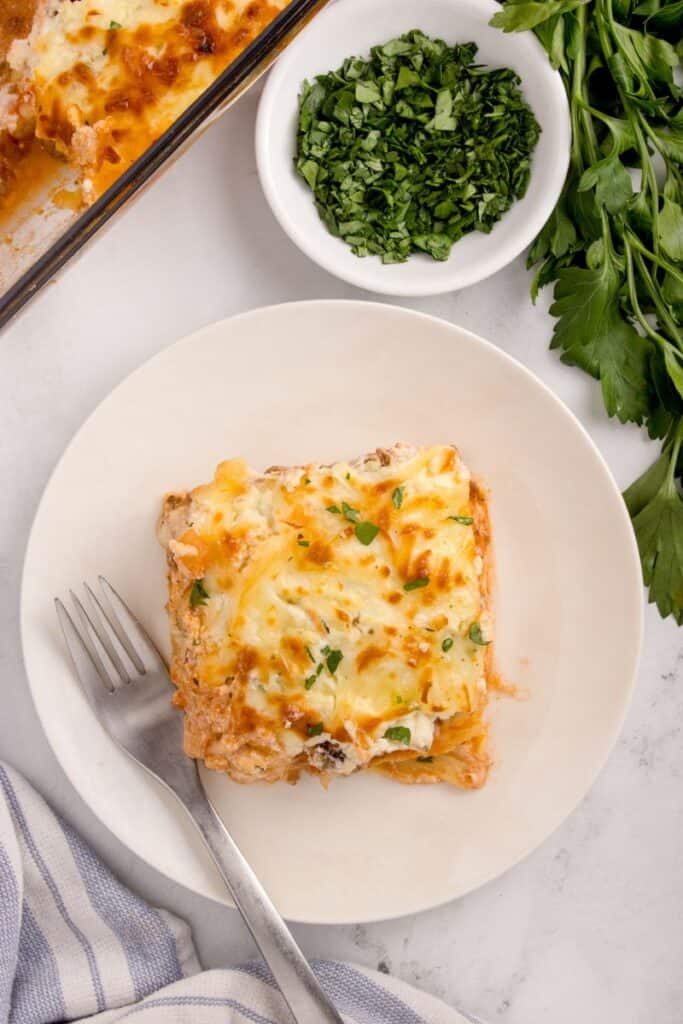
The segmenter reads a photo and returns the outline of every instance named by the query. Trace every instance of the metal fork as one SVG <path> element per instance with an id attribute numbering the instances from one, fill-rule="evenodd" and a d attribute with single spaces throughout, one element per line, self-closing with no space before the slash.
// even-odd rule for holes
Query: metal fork
<path id="1" fill-rule="evenodd" d="M 195 761 L 183 755 L 183 724 L 181 712 L 172 707 L 170 681 L 166 665 L 136 617 L 105 578 L 100 576 L 101 598 L 85 583 L 88 608 L 71 592 L 79 627 L 59 598 L 54 603 L 76 673 L 97 716 L 116 743 L 176 796 L 196 825 L 253 938 L 278 985 L 296 1024 L 343 1024 L 342 1019 L 327 998 L 295 940 L 257 878 L 204 793 Z"/>

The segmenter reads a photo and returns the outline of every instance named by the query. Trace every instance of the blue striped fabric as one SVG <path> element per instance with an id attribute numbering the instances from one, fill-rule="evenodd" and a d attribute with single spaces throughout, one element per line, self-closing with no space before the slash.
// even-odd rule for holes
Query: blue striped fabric
<path id="1" fill-rule="evenodd" d="M 158 912 L 128 890 L 123 888 L 70 826 L 60 820 L 60 824 L 65 834 L 85 888 L 90 898 L 93 907 L 115 934 L 125 953 L 136 1000 L 165 985 L 173 982 L 182 976 L 174 935 Z"/>
<path id="2" fill-rule="evenodd" d="M 16 923 L 20 918 L 21 909 L 18 882 L 6 850 L 0 844 L 0 1021 L 5 1021 L 9 1016 L 13 986 L 18 964 L 18 949 L 19 935 Z"/>
<path id="3" fill-rule="evenodd" d="M 97 1024 L 113 1024 L 135 1016 L 143 1024 L 289 1024 L 290 1017 L 265 965 L 256 962 L 239 968 L 201 972 L 187 926 L 164 911 L 156 910 L 121 885 L 71 827 L 56 816 L 21 776 L 0 762 L 0 1024 L 51 1024 L 97 1017 Z M 395 979 L 359 967 L 321 960 L 313 965 L 319 979 L 348 1024 L 464 1024 L 471 1020 Z"/>
<path id="4" fill-rule="evenodd" d="M 30 908 L 26 905 L 23 909 L 18 954 L 12 996 L 12 1021 L 16 1024 L 33 1024 L 64 1019 L 67 1014 L 56 960 Z"/>

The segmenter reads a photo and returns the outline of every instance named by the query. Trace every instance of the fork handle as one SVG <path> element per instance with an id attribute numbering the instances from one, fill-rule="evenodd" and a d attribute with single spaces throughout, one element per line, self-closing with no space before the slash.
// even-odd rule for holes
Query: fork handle
<path id="1" fill-rule="evenodd" d="M 282 918 L 236 844 L 203 793 L 202 798 L 189 801 L 185 804 L 208 847 L 214 861 L 233 898 L 234 902 L 272 974 L 290 1010 L 296 1024 L 343 1024 L 342 1019 L 324 993 L 311 968 Z"/>

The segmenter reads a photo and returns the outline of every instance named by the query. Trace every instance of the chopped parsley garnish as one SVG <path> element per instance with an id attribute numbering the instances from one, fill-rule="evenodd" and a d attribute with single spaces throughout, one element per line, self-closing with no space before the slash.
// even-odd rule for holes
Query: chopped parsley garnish
<path id="1" fill-rule="evenodd" d="M 397 510 L 401 508 L 403 502 L 404 494 L 404 489 L 402 486 L 398 486 L 393 490 L 391 498 L 393 506 Z"/>
<path id="2" fill-rule="evenodd" d="M 394 726 L 387 728 L 383 737 L 391 741 L 408 745 L 411 740 L 411 731 L 408 727 L 402 726 Z"/>
<path id="3" fill-rule="evenodd" d="M 345 478 L 346 480 L 350 480 L 351 475 L 350 472 L 347 472 Z"/>
<path id="4" fill-rule="evenodd" d="M 310 675 L 305 679 L 304 684 L 306 690 L 310 690 L 322 672 L 323 670 L 323 664 L 319 663 L 316 668 L 316 671 Z"/>
<path id="5" fill-rule="evenodd" d="M 207 604 L 210 596 L 205 587 L 204 579 L 198 579 L 193 582 L 189 598 L 189 603 L 191 608 L 196 608 Z"/>
<path id="6" fill-rule="evenodd" d="M 303 482 L 304 482 L 305 485 L 309 485 L 311 483 L 311 479 L 309 477 L 305 477 Z"/>
<path id="7" fill-rule="evenodd" d="M 343 658 L 341 650 L 331 649 L 327 646 L 322 648 L 322 652 L 325 657 L 328 670 L 332 676 L 335 672 Z"/>
<path id="8" fill-rule="evenodd" d="M 315 663 L 315 658 L 309 646 L 306 646 L 305 649 L 311 662 Z"/>
<path id="9" fill-rule="evenodd" d="M 323 731 L 323 723 L 319 721 L 319 723 L 308 725 L 307 730 L 307 734 L 309 737 L 313 737 L 321 735 Z"/>
<path id="10" fill-rule="evenodd" d="M 425 252 L 437 260 L 446 260 L 455 241 L 475 230 L 488 233 L 501 216 L 528 188 L 531 156 L 541 131 L 521 92 L 519 76 L 509 68 L 486 68 L 476 64 L 477 47 L 473 42 L 453 46 L 415 30 L 374 48 L 368 58 L 349 58 L 337 69 L 303 84 L 300 97 L 295 166 L 312 191 L 320 217 L 331 233 L 346 242 L 356 256 L 378 255 L 386 264 L 403 262 L 414 252 Z"/>
<path id="11" fill-rule="evenodd" d="M 370 545 L 379 532 L 379 527 L 372 523 L 367 521 L 356 524 L 354 532 L 358 540 L 365 546 Z"/>
<path id="12" fill-rule="evenodd" d="M 118 30 L 122 28 L 122 24 L 118 23 L 117 21 L 111 20 L 109 25 L 109 29 L 112 30 Z"/>
<path id="13" fill-rule="evenodd" d="M 431 763 L 435 760 L 433 756 L 421 756 L 416 759 L 416 760 L 421 763 Z"/>
<path id="14" fill-rule="evenodd" d="M 465 515 L 465 516 L 460 515 L 456 516 L 455 515 L 449 516 L 447 518 L 456 522 L 463 525 L 472 525 L 474 521 L 473 517 Z"/>
<path id="15" fill-rule="evenodd" d="M 326 511 L 327 511 L 334 514 L 340 514 L 340 510 L 338 506 L 334 505 L 333 505 L 326 507 Z"/>
<path id="16" fill-rule="evenodd" d="M 482 633 L 480 624 L 477 621 L 470 626 L 468 634 L 469 639 L 476 644 L 482 646 L 489 645 L 490 641 L 484 639 Z"/>
<path id="17" fill-rule="evenodd" d="M 302 547 L 306 548 L 310 546 L 310 542 L 302 537 L 302 535 L 299 535 L 297 539 L 297 544 Z"/>
<path id="18" fill-rule="evenodd" d="M 425 576 L 421 576 L 406 582 L 403 586 L 404 591 L 408 592 L 425 587 L 429 584 L 429 577 Z"/>
<path id="19" fill-rule="evenodd" d="M 351 522 L 356 523 L 359 521 L 360 515 L 359 511 L 345 502 L 342 502 L 341 510 L 344 518 Z"/>
<path id="20" fill-rule="evenodd" d="M 324 619 L 321 618 L 320 620 L 323 627 L 326 633 L 330 634 L 330 629 L 327 623 Z"/>
<path id="21" fill-rule="evenodd" d="M 442 651 L 447 652 L 453 647 L 454 641 L 452 637 L 447 637 L 443 639 L 442 646 Z"/>

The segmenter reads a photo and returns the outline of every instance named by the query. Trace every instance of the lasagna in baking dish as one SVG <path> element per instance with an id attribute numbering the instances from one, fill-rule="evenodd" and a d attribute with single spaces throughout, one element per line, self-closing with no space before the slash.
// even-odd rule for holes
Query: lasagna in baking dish
<path id="1" fill-rule="evenodd" d="M 18 159 L 31 136 L 72 163 L 80 172 L 84 200 L 93 201 L 142 153 L 290 1 L 286 0 L 36 0 L 24 0 L 23 10 L 33 14 L 30 32 L 10 45 L 0 77 L 0 142 L 4 139 L 4 172 L 6 188 L 12 171 L 7 155 L 14 147 Z M 19 28 L 26 27 L 26 17 L 14 21 Z"/>
<path id="2" fill-rule="evenodd" d="M 484 785 L 489 764 L 483 715 L 491 673 L 490 538 L 486 496 L 452 445 L 421 448 L 400 444 L 349 462 L 252 472 L 240 458 L 221 463 L 211 483 L 165 497 L 158 535 L 167 552 L 174 702 L 185 712 L 185 752 L 240 782 L 296 780 L 303 771 L 328 779 L 367 768 L 408 784 L 446 781 L 469 789 Z"/>

